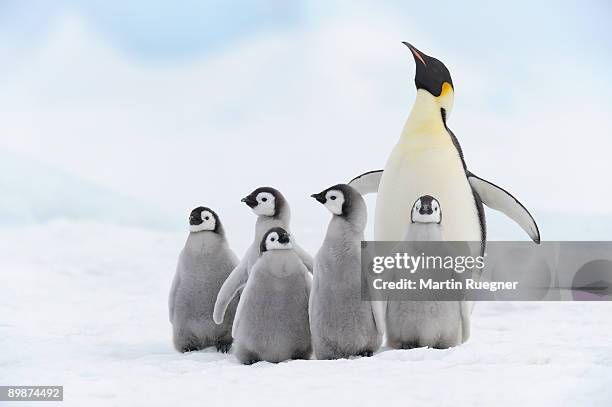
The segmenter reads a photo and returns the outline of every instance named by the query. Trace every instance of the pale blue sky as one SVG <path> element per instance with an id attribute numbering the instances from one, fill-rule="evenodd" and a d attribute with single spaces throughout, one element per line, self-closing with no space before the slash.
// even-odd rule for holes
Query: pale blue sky
<path id="1" fill-rule="evenodd" d="M 612 5 L 607 1 L 547 1 L 475 2 L 439 1 L 434 4 L 422 1 L 303 1 L 261 0 L 237 1 L 209 0 L 166 1 L 146 0 L 119 1 L 97 0 L 1 0 L 0 5 L 0 28 L 5 35 L 3 40 L 26 45 L 35 43 L 43 38 L 55 18 L 69 12 L 80 14 L 86 18 L 115 45 L 140 58 L 164 62 L 209 53 L 266 30 L 274 30 L 284 26 L 315 25 L 321 21 L 337 18 L 344 15 L 367 13 L 372 8 L 386 10 L 397 20 L 418 25 L 419 30 L 426 30 L 430 37 L 440 43 L 452 41 L 458 50 L 482 58 L 505 58 L 502 54 L 511 53 L 517 46 L 536 55 L 545 55 L 552 50 L 574 53 L 578 58 L 588 58 L 595 68 L 609 63 L 612 53 L 611 29 Z"/>
<path id="2" fill-rule="evenodd" d="M 31 43 L 41 39 L 54 19 L 67 12 L 78 13 L 91 22 L 116 45 L 138 57 L 158 61 L 169 61 L 209 52 L 219 47 L 224 47 L 241 38 L 270 27 L 299 24 L 304 17 L 299 2 L 275 0 L 271 1 L 249 1 L 229 2 L 220 0 L 206 1 L 114 1 L 94 0 L 86 1 L 64 0 L 54 1 L 36 0 L 24 2 L 17 0 L 3 0 L 0 4 L 0 18 L 3 25 L 8 26 L 15 41 L 19 42 L 23 39 Z"/>

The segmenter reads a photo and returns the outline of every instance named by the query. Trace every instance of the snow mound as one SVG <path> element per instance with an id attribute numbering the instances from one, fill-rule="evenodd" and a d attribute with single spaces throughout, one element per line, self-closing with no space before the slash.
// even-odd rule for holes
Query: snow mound
<path id="1" fill-rule="evenodd" d="M 172 217 L 148 203 L 139 201 L 69 174 L 40 162 L 0 150 L 0 225 L 21 226 L 61 219 L 70 219 L 76 221 L 94 221 L 166 230 L 177 226 L 176 217 Z"/>

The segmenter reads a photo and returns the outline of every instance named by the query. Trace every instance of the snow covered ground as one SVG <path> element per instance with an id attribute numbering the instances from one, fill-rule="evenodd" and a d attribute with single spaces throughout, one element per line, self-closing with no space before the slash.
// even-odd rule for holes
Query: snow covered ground
<path id="1" fill-rule="evenodd" d="M 0 385 L 64 385 L 65 405 L 83 406 L 108 405 L 125 406 L 216 405 L 316 406 L 320 405 L 451 406 L 612 406 L 612 303 L 478 303 L 474 312 L 471 340 L 462 346 L 447 350 L 418 349 L 401 351 L 382 349 L 374 357 L 332 361 L 293 361 L 279 364 L 259 363 L 252 366 L 240 366 L 232 355 L 222 355 L 210 350 L 187 354 L 176 353 L 172 346 L 167 311 L 167 295 L 177 255 L 187 235 L 126 228 L 95 223 L 56 222 L 22 228 L 0 228 Z M 306 247 L 317 247 L 317 241 L 304 242 Z"/>

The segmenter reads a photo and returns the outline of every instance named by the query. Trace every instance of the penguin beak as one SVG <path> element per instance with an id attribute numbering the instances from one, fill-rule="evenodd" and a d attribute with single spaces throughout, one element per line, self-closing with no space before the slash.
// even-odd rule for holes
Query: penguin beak
<path id="1" fill-rule="evenodd" d="M 312 194 L 311 197 L 315 199 L 322 204 L 324 204 L 326 203 L 326 199 L 323 192 L 321 192 L 317 194 Z"/>
<path id="2" fill-rule="evenodd" d="M 416 66 L 415 83 L 417 89 L 424 89 L 436 97 L 440 96 L 445 92 L 454 91 L 452 80 L 450 73 L 444 64 L 435 58 L 427 55 L 420 51 L 411 44 L 407 42 L 402 43 L 407 46 L 411 52 L 415 61 Z"/>
<path id="3" fill-rule="evenodd" d="M 412 53 L 416 63 L 421 64 L 426 68 L 427 64 L 424 58 L 419 50 L 408 42 L 401 42 L 409 48 Z"/>
<path id="4" fill-rule="evenodd" d="M 289 235 L 288 233 L 285 233 L 278 237 L 278 242 L 282 244 L 286 244 L 289 243 L 290 240 Z"/>
<path id="5" fill-rule="evenodd" d="M 424 205 L 420 207 L 419 213 L 422 215 L 431 215 L 433 212 L 432 207 L 429 205 Z"/>
<path id="6" fill-rule="evenodd" d="M 253 208 L 257 206 L 257 204 L 258 204 L 256 199 L 250 195 L 248 196 L 243 198 L 242 197 L 241 202 L 247 203 L 245 204 L 251 208 Z"/>
<path id="7" fill-rule="evenodd" d="M 190 225 L 198 225 L 202 223 L 203 221 L 197 217 L 192 215 L 192 216 L 189 217 L 189 221 Z"/>

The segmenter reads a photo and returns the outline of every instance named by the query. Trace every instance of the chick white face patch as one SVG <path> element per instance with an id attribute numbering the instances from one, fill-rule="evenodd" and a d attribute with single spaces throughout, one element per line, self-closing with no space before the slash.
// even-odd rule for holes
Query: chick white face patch
<path id="1" fill-rule="evenodd" d="M 201 217 L 202 223 L 196 225 L 192 224 L 190 226 L 190 232 L 210 231 L 214 231 L 216 227 L 216 220 L 212 213 L 205 210 L 201 212 Z"/>
<path id="2" fill-rule="evenodd" d="M 279 240 L 279 236 L 277 232 L 272 232 L 267 236 L 266 241 L 266 250 L 270 251 L 271 250 L 284 250 L 291 249 L 292 247 L 291 241 L 285 243 L 281 243 Z"/>
<path id="3" fill-rule="evenodd" d="M 253 209 L 254 213 L 259 216 L 275 216 L 275 198 L 273 194 L 268 192 L 261 192 L 256 195 L 257 205 Z"/>
<path id="4" fill-rule="evenodd" d="M 344 195 L 341 191 L 332 189 L 327 192 L 325 196 L 326 200 L 324 206 L 331 212 L 336 215 L 341 215 L 343 206 L 345 200 Z"/>

